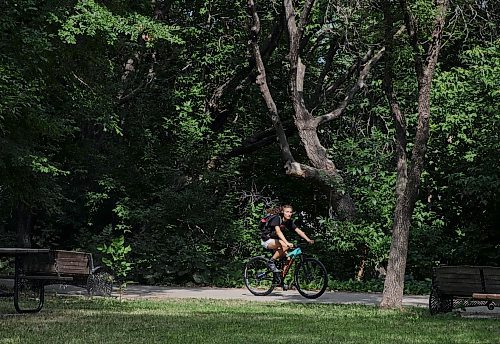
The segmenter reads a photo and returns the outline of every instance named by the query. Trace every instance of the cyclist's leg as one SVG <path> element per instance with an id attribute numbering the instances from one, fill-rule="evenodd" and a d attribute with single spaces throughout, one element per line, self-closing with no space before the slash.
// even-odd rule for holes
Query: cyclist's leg
<path id="1" fill-rule="evenodd" d="M 274 251 L 272 258 L 274 261 L 278 260 L 283 257 L 285 257 L 286 253 L 289 249 L 289 248 L 285 243 L 284 241 L 278 239 L 274 239 L 276 242 L 272 244 L 267 247 L 269 249 L 273 249 Z"/>
<path id="2" fill-rule="evenodd" d="M 285 254 L 288 249 L 284 242 L 278 239 L 270 239 L 267 248 L 275 251 L 272 257 L 273 260 L 277 260 L 281 257 L 285 255 Z M 270 241 L 274 240 L 274 242 Z"/>
<path id="3" fill-rule="evenodd" d="M 266 248 L 274 251 L 273 258 L 276 256 L 277 252 L 278 252 L 282 249 L 280 241 L 277 239 L 270 239 L 265 243 L 267 244 Z"/>
<path id="4" fill-rule="evenodd" d="M 279 252 L 281 249 L 281 245 L 278 239 L 270 239 L 264 243 L 266 244 L 264 247 L 270 250 L 274 250 L 274 254 L 273 254 L 272 258 L 269 259 L 267 265 L 272 272 L 274 273 L 277 285 L 281 283 L 281 272 L 276 266 L 276 260 L 279 256 Z"/>

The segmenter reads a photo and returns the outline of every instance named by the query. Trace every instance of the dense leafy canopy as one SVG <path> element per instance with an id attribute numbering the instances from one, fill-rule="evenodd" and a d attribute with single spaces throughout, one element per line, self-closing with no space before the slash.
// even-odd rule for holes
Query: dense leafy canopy
<path id="1" fill-rule="evenodd" d="M 99 256 L 98 248 L 124 236 L 123 246 L 130 245 L 131 279 L 152 283 L 191 283 L 231 285 L 240 283 L 241 261 L 260 251 L 256 223 L 267 205 L 292 203 L 298 212 L 297 219 L 305 231 L 320 242 L 309 251 L 318 255 L 337 279 L 376 277 L 387 261 L 393 217 L 395 180 L 394 127 L 382 88 L 383 60 L 373 67 L 362 91 L 357 94 L 340 118 L 320 127 L 319 136 L 342 174 L 346 190 L 356 203 L 357 215 L 353 221 L 341 221 L 332 209 L 330 196 L 315 182 L 285 176 L 275 136 L 261 141 L 271 124 L 255 81 L 254 64 L 248 46 L 249 33 L 246 9 L 240 2 L 204 1 L 24 1 L 1 2 L 0 89 L 0 247 L 19 244 L 19 234 L 26 232 L 34 246 L 87 250 Z M 431 132 L 424 174 L 412 223 L 407 274 L 418 279 L 428 278 L 431 267 L 441 263 L 497 264 L 500 260 L 499 220 L 500 42 L 493 33 L 498 15 L 490 3 L 458 1 L 452 11 L 432 90 Z M 305 102 L 318 104 L 312 112 L 323 113 L 344 99 L 355 76 L 348 68 L 359 63 L 368 50 L 383 47 L 382 11 L 371 1 L 323 1 L 316 2 L 304 34 L 303 56 L 307 65 Z M 283 123 L 293 123 L 288 88 L 287 32 L 273 32 L 282 19 L 281 1 L 256 2 L 262 25 L 261 46 L 265 52 L 269 86 L 280 109 Z M 412 70 L 412 50 L 400 39 L 396 53 L 396 91 L 410 123 L 415 123 L 416 82 Z M 415 1 L 415 11 L 424 24 L 431 8 L 429 1 Z M 302 158 L 305 152 L 292 129 L 288 136 L 295 155 Z M 331 94 L 325 90 L 344 74 L 348 83 Z M 268 34 L 275 46 L 265 50 Z M 480 25 L 473 20 L 474 15 L 483 19 Z M 253 144 L 259 143 L 258 149 L 247 149 Z"/>

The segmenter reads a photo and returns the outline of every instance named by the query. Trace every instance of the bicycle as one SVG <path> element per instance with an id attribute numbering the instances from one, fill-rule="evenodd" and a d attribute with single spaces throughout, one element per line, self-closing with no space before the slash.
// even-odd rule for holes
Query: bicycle
<path id="1" fill-rule="evenodd" d="M 281 286 L 285 291 L 293 284 L 302 297 L 313 299 L 320 297 L 326 290 L 328 283 L 328 275 L 325 267 L 318 259 L 310 257 L 304 256 L 300 245 L 278 261 L 276 265 L 281 271 L 280 281 L 275 275 L 267 266 L 268 258 L 261 256 L 252 257 L 245 266 L 244 271 L 244 282 L 246 287 L 253 295 L 260 296 L 265 296 L 270 294 L 276 286 Z M 295 268 L 292 282 L 287 286 L 284 281 L 296 260 L 298 264 Z"/>

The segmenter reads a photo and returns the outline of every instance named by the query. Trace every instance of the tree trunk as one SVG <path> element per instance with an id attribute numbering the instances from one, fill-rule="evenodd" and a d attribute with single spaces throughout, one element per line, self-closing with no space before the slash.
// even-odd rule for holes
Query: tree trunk
<path id="1" fill-rule="evenodd" d="M 17 247 L 28 248 L 32 247 L 31 236 L 32 230 L 34 223 L 32 214 L 29 207 L 25 203 L 21 202 L 17 205 L 16 214 L 17 230 L 16 235 Z"/>
<path id="2" fill-rule="evenodd" d="M 437 10 L 431 42 L 424 62 L 420 57 L 421 48 L 416 30 L 417 26 L 409 5 L 405 0 L 401 0 L 401 4 L 405 17 L 406 26 L 415 54 L 415 66 L 418 83 L 418 122 L 410 165 L 407 161 L 406 150 L 406 125 L 405 118 L 400 109 L 392 85 L 392 17 L 388 1 L 384 2 L 385 7 L 387 59 L 384 83 L 384 89 L 392 111 L 396 127 L 396 142 L 398 159 L 396 189 L 396 203 L 392 233 L 392 239 L 382 300 L 380 306 L 384 308 L 401 308 L 402 304 L 409 235 L 411 224 L 411 219 L 417 198 L 420 179 L 424 164 L 425 154 L 429 137 L 430 102 L 431 84 L 439 53 L 441 38 L 448 6 L 448 0 L 437 0 Z"/>

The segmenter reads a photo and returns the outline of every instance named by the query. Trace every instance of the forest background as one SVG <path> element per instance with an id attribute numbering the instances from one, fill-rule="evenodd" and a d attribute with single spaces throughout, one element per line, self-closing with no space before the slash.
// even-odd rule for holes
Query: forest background
<path id="1" fill-rule="evenodd" d="M 320 257 L 338 285 L 355 281 L 377 284 L 387 265 L 394 217 L 396 178 L 396 129 L 383 86 L 387 60 L 381 55 L 338 117 L 316 130 L 342 181 L 341 193 L 350 197 L 356 209 L 346 218 L 335 208 L 336 195 L 317 180 L 287 175 L 269 111 L 256 83 L 257 75 L 250 44 L 250 19 L 246 2 L 209 0 L 187 1 L 83 1 L 0 0 L 0 246 L 45 247 L 89 251 L 100 257 L 108 246 L 125 254 L 127 279 L 142 283 L 240 286 L 243 261 L 260 252 L 258 223 L 268 206 L 294 204 L 297 224 L 318 242 L 306 250 Z M 500 42 L 498 36 L 499 3 L 491 1 L 458 0 L 450 2 L 431 93 L 430 135 L 417 201 L 412 218 L 406 268 L 406 282 L 429 280 L 432 267 L 442 264 L 498 265 L 500 261 L 499 195 L 500 111 Z M 307 64 L 304 99 L 318 114 L 348 98 L 369 59 L 384 46 L 387 38 L 382 3 L 393 8 L 395 23 L 404 21 L 396 1 L 326 0 L 314 2 L 299 51 Z M 295 159 L 308 159 L 295 127 L 290 100 L 288 38 L 281 1 L 257 1 L 261 27 L 260 43 L 269 85 Z M 415 135 L 417 91 L 412 49 L 404 32 L 394 35 L 394 89 L 407 119 L 408 155 Z M 409 3 L 424 28 L 432 26 L 433 1 L 420 0 Z M 311 1 L 296 1 L 297 8 Z"/>

